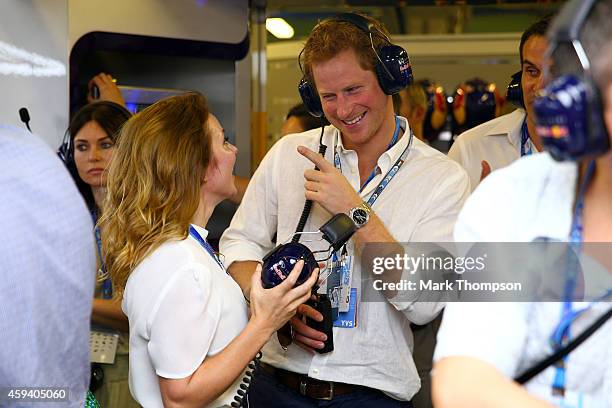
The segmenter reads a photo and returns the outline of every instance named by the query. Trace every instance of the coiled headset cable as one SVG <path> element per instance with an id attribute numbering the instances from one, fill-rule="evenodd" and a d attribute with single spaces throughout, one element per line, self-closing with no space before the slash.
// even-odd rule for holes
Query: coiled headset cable
<path id="1" fill-rule="evenodd" d="M 259 368 L 262 356 L 262 352 L 259 351 L 252 361 L 248 364 L 247 369 L 238 390 L 237 391 L 233 401 L 230 405 L 235 408 L 248 407 L 248 391 L 252 382 L 255 370 Z"/>

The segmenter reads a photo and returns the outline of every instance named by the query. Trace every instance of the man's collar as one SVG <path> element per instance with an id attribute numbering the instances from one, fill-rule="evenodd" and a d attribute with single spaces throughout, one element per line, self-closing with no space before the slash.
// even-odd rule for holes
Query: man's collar
<path id="1" fill-rule="evenodd" d="M 381 173 L 384 174 L 388 171 L 404 150 L 409 142 L 410 136 L 410 130 L 408 122 L 404 117 L 397 116 L 400 122 L 400 135 L 398 140 L 391 148 L 387 150 L 378 158 L 377 163 Z M 339 154 L 343 155 L 354 150 L 349 150 L 344 147 L 342 140 L 341 132 L 337 129 L 335 129 L 333 140 L 334 140 L 334 147 Z"/>
<path id="2" fill-rule="evenodd" d="M 526 120 L 526 112 L 521 109 L 516 109 L 516 110 L 498 119 L 500 119 L 496 125 L 490 128 L 485 134 L 485 136 L 506 136 L 512 145 L 518 148 L 521 143 L 521 128 L 524 120 Z"/>

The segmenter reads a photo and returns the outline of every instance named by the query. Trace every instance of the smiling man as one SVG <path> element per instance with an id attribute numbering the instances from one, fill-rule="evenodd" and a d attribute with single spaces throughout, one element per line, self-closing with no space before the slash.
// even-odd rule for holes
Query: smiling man
<path id="1" fill-rule="evenodd" d="M 481 180 L 492 171 L 506 166 L 522 156 L 541 151 L 542 147 L 540 139 L 535 130 L 535 116 L 532 105 L 536 92 L 543 87 L 544 56 L 548 43 L 545 36 L 552 16 L 548 15 L 537 21 L 527 28 L 522 35 L 519 47 L 521 70 L 520 84 L 521 86 L 522 108 L 484 123 L 459 135 L 448 153 L 449 157 L 463 166 L 469 174 L 472 191 L 476 188 Z"/>
<path id="2" fill-rule="evenodd" d="M 386 30 L 374 19 L 349 13 L 323 21 L 312 30 L 302 54 L 302 63 L 311 98 L 304 98 L 311 112 L 322 113 L 332 123 L 321 133 L 319 129 L 283 137 L 268 153 L 254 175 L 240 207 L 220 243 L 230 272 L 249 297 L 249 281 L 256 265 L 273 246 L 273 237 L 277 235 L 279 244 L 293 238 L 306 199 L 312 200 L 313 205 L 303 230 L 315 231 L 335 214 L 348 213 L 359 228 L 345 249 L 338 253 L 351 274 L 349 290 L 353 311 L 333 328 L 334 351 L 324 354 L 313 352 L 324 347 L 325 335 L 304 324 L 302 316 L 321 321 L 322 315 L 310 306 L 301 305 L 292 321 L 294 344 L 284 350 L 275 337 L 266 345 L 261 369 L 256 372 L 249 396 L 251 406 L 313 407 L 328 399 L 326 406 L 357 405 L 384 407 L 412 407 L 411 400 L 422 384 L 413 357 L 414 339 L 410 324 L 426 324 L 438 315 L 444 304 L 418 302 L 420 294 L 417 290 L 410 302 L 386 298 L 376 302 L 363 301 L 359 280 L 373 275 L 373 271 L 361 266 L 360 248 L 369 243 L 448 241 L 458 213 L 469 192 L 468 177 L 461 167 L 411 135 L 407 120 L 394 114 L 391 95 L 410 83 L 409 68 L 400 48 L 390 44 Z M 327 248 L 324 242 L 301 239 L 313 251 Z M 380 54 L 395 54 L 396 65 L 381 63 Z M 328 147 L 323 157 L 316 153 L 320 143 Z"/>

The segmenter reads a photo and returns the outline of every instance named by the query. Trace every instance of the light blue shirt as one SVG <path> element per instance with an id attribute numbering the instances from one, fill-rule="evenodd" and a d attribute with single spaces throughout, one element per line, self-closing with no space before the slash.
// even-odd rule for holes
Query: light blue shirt
<path id="1" fill-rule="evenodd" d="M 60 160 L 41 139 L 25 131 L 8 126 L 0 125 L 0 239 L 0 387 L 68 387 L 69 401 L 60 406 L 83 407 L 90 376 L 89 353 L 89 328 L 95 277 L 95 259 L 91 217 L 73 181 Z M 16 404 L 0 398 L 0 406 Z M 40 405 L 30 402 L 20 406 Z"/>

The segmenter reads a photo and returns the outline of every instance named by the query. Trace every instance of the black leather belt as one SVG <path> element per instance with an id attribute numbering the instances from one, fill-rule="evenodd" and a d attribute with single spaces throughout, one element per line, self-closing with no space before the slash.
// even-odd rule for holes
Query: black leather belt
<path id="1" fill-rule="evenodd" d="M 332 400 L 334 397 L 347 394 L 368 388 L 363 386 L 329 381 L 323 381 L 311 378 L 306 375 L 296 373 L 282 369 L 276 368 L 268 364 L 261 362 L 260 365 L 263 371 L 274 377 L 277 381 L 303 396 L 323 400 Z"/>

